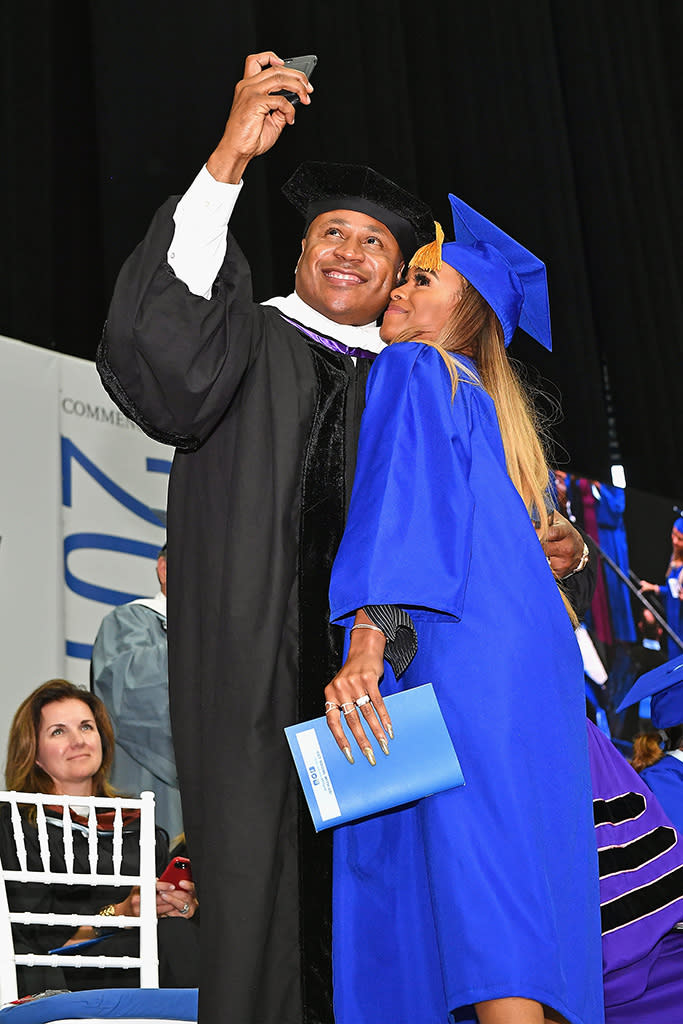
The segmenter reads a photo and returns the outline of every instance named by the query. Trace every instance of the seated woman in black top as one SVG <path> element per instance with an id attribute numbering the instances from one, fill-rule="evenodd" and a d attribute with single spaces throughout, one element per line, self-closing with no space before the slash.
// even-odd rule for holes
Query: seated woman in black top
<path id="1" fill-rule="evenodd" d="M 19 707 L 10 729 L 6 773 L 7 790 L 79 797 L 116 795 L 108 781 L 114 750 L 114 733 L 104 704 L 94 695 L 58 678 L 39 686 Z M 198 904 L 193 883 L 182 881 L 178 887 L 157 880 L 157 901 L 160 979 L 161 987 L 195 987 L 198 982 L 199 949 Z M 10 910 L 52 913 L 104 913 L 103 925 L 110 915 L 139 916 L 140 898 L 137 887 L 124 894 L 121 887 L 7 882 Z M 54 989 L 73 989 L 137 986 L 138 971 L 113 968 L 86 968 L 36 967 L 18 968 L 19 995 Z M 96 937 L 92 927 L 13 925 L 17 953 L 46 953 L 49 949 Z M 137 955 L 139 936 L 137 929 L 117 929 L 114 934 L 91 948 L 92 955 Z M 75 870 L 88 870 L 88 819 L 80 815 L 77 800 L 70 806 Z M 123 871 L 137 871 L 139 858 L 139 814 L 133 810 L 124 816 L 123 843 Z M 56 870 L 64 866 L 62 806 L 45 809 L 50 850 Z M 112 813 L 101 812 L 97 814 L 99 839 L 99 871 L 106 873 L 113 868 Z M 18 868 L 8 803 L 0 809 L 0 857 L 5 868 Z M 29 867 L 41 868 L 37 826 L 28 809 L 22 819 Z M 161 828 L 156 830 L 156 864 L 158 875 L 169 861 L 168 838 Z"/>

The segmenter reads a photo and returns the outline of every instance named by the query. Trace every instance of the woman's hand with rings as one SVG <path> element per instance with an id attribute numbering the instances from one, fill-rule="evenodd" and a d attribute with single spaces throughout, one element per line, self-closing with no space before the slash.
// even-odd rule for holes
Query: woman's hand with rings
<path id="1" fill-rule="evenodd" d="M 373 766 L 376 762 L 374 752 L 363 726 L 363 722 L 374 736 L 385 755 L 389 754 L 387 736 L 393 739 L 393 730 L 389 716 L 379 690 L 379 683 L 383 674 L 384 664 L 383 657 L 386 639 L 381 631 L 373 629 L 359 629 L 352 632 L 346 663 L 325 689 L 325 717 L 338 745 L 351 764 L 354 760 L 349 741 L 344 729 L 346 725 L 366 758 Z M 355 622 L 371 623 L 364 612 L 358 611 Z"/>
<path id="2" fill-rule="evenodd" d="M 178 883 L 178 888 L 168 882 L 157 881 L 156 887 L 157 917 L 183 917 L 189 920 L 196 913 L 198 906 L 195 884 L 187 880 L 183 880 Z"/>

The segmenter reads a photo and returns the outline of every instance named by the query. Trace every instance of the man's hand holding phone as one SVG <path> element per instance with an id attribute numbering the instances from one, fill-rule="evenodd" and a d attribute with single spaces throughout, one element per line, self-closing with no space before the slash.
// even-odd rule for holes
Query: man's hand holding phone
<path id="1" fill-rule="evenodd" d="M 217 181 L 238 184 L 250 160 L 271 148 L 278 139 L 286 124 L 293 124 L 295 117 L 294 102 L 310 105 L 313 89 L 303 68 L 312 70 L 317 59 L 314 55 L 284 60 L 270 50 L 246 57 L 243 79 L 236 84 L 231 111 L 220 143 L 207 162 L 207 169 Z"/>
<path id="2" fill-rule="evenodd" d="M 288 69 L 295 70 L 301 73 L 308 79 L 309 79 L 317 63 L 317 56 L 312 54 L 302 56 L 284 59 L 283 69 Z M 296 106 L 299 101 L 299 95 L 295 92 L 290 91 L 286 89 L 276 91 L 273 95 L 280 96 L 284 96 L 292 105 Z"/>

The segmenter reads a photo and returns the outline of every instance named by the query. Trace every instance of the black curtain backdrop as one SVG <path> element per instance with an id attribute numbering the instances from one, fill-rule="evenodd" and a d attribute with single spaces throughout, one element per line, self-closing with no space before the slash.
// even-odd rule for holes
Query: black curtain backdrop
<path id="1" fill-rule="evenodd" d="M 117 270 L 165 196 L 184 191 L 219 139 L 246 54 L 271 47 L 282 56 L 317 52 L 314 100 L 269 154 L 251 163 L 233 223 L 237 235 L 252 263 L 256 298 L 290 292 L 302 225 L 279 193 L 280 184 L 303 158 L 366 162 L 423 196 L 446 227 L 450 225 L 448 191 L 461 196 L 542 257 L 548 265 L 555 351 L 551 357 L 520 333 L 511 352 L 536 369 L 563 406 L 564 420 L 553 429 L 573 470 L 606 481 L 619 452 L 631 486 L 678 500 L 683 499 L 683 471 L 677 443 L 683 327 L 681 280 L 683 92 L 681 78 L 683 4 L 670 0 L 602 0 L 452 1 L 447 3 L 300 0 L 287 4 L 170 0 L 52 3 L 45 0 L 3 1 L 1 98 L 3 267 L 0 277 L 0 333 L 92 359 Z"/>

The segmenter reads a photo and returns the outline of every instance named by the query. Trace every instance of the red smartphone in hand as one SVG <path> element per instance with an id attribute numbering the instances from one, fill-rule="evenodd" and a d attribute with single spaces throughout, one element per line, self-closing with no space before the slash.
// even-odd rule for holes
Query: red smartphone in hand
<path id="1" fill-rule="evenodd" d="M 171 883 L 177 887 L 179 882 L 183 880 L 188 881 L 193 881 L 190 861 L 187 857 L 173 857 L 158 880 Z"/>

